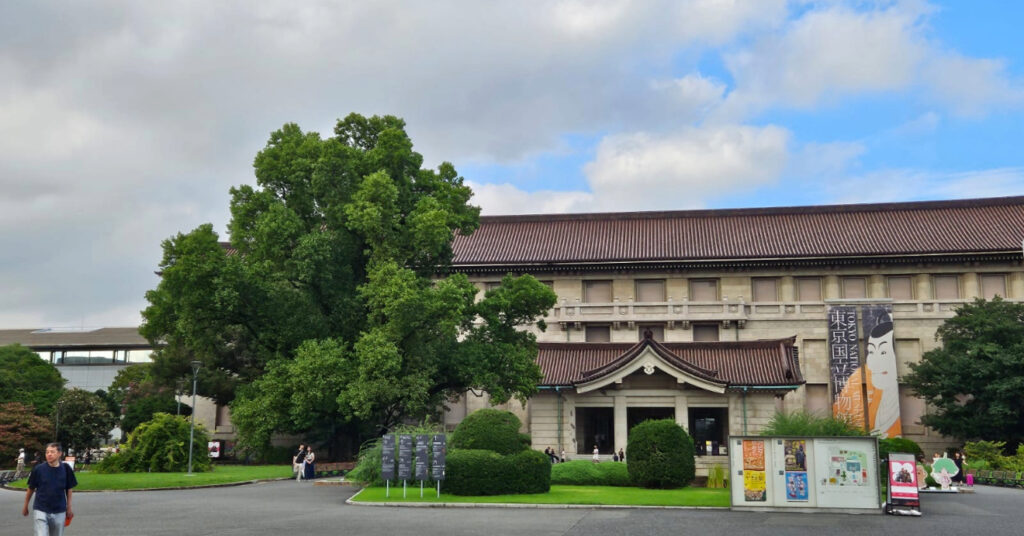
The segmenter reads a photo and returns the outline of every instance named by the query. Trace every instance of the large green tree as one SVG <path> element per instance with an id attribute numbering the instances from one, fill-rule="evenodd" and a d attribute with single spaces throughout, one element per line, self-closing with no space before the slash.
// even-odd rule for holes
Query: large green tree
<path id="1" fill-rule="evenodd" d="M 353 114 L 337 122 L 333 136 L 325 139 L 290 123 L 274 133 L 254 162 L 257 187 L 244 185 L 231 190 L 230 249 L 223 247 L 209 224 L 165 241 L 161 284 L 149 294 L 142 334 L 164 344 L 156 354 L 154 374 L 166 381 L 189 374 L 188 362 L 201 360 L 199 393 L 232 404 L 232 418 L 246 444 L 263 444 L 275 432 L 302 433 L 325 439 L 363 424 L 386 427 L 404 417 L 422 418 L 433 413 L 444 401 L 470 388 L 489 390 L 495 402 L 532 395 L 540 378 L 534 336 L 517 328 L 536 319 L 554 304 L 555 294 L 531 277 L 509 278 L 478 301 L 476 288 L 461 274 L 442 277 L 451 262 L 453 236 L 477 229 L 479 210 L 468 203 L 472 193 L 450 163 L 426 170 L 400 119 L 390 116 L 368 118 Z"/>
<path id="2" fill-rule="evenodd" d="M 52 439 L 54 431 L 52 423 L 47 419 L 36 414 L 35 409 L 31 406 L 15 402 L 0 403 L 0 467 L 14 467 L 17 454 L 19 448 L 25 448 L 27 459 L 31 459 L 32 452 L 43 451 L 43 445 Z"/>
<path id="3" fill-rule="evenodd" d="M 107 434 L 117 425 L 117 419 L 109 410 L 105 401 L 96 394 L 76 388 L 65 391 L 56 404 L 54 418 L 57 422 L 57 439 L 66 449 L 72 449 L 80 456 L 85 449 L 98 447 L 105 442 Z"/>
<path id="4" fill-rule="evenodd" d="M 17 344 L 0 347 L 0 403 L 11 402 L 18 402 L 32 406 L 38 416 L 47 416 L 51 414 L 55 403 L 62 393 L 65 382 L 58 370 L 30 349 Z"/>
<path id="5" fill-rule="evenodd" d="M 1024 316 L 1024 304 L 1005 301 L 998 297 L 990 301 L 979 299 L 963 306 L 937 330 L 937 336 L 942 342 L 942 347 L 925 353 L 920 363 L 910 365 L 912 371 L 903 380 L 933 408 L 921 419 L 923 423 L 944 434 L 961 439 L 983 439 L 1018 444 L 1024 441 Z"/>

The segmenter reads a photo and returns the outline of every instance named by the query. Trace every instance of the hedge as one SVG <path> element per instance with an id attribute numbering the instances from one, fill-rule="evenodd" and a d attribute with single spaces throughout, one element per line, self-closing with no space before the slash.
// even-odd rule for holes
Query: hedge
<path id="1" fill-rule="evenodd" d="M 453 433 L 450 449 L 487 450 L 502 454 L 511 454 L 529 449 L 530 441 L 529 436 L 520 433 L 521 421 L 511 412 L 485 408 L 476 411 L 467 416 L 458 426 Z"/>
<path id="2" fill-rule="evenodd" d="M 446 480 L 441 484 L 444 491 L 457 495 L 489 495 L 535 493 L 545 493 L 549 491 L 551 482 L 551 464 L 549 458 L 542 452 L 527 450 L 506 456 L 488 450 L 472 449 L 456 449 L 449 452 L 446 461 Z"/>
<path id="3" fill-rule="evenodd" d="M 675 488 L 688 485 L 695 477 L 695 462 L 693 441 L 683 428 L 671 419 L 645 421 L 634 427 L 629 433 L 626 453 L 628 470 L 631 481 L 638 486 L 649 488 Z"/>
<path id="4" fill-rule="evenodd" d="M 588 460 L 576 460 L 563 463 L 553 464 L 551 470 L 551 483 L 561 485 L 606 486 L 621 486 L 625 487 L 632 486 L 629 476 L 626 463 L 594 463 Z"/>

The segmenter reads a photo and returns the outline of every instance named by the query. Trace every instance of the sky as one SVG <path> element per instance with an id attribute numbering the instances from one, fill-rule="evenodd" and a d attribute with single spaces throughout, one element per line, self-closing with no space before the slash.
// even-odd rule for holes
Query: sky
<path id="1" fill-rule="evenodd" d="M 450 161 L 471 186 L 484 215 L 781 206 L 1024 195 L 1024 41 L 1017 32 L 1024 10 L 1021 2 L 934 1 L 630 0 L 364 2 L 290 1 L 201 1 L 151 2 L 11 0 L 0 3 L 0 328 L 137 326 L 161 258 L 161 241 L 210 222 L 226 241 L 230 187 L 255 183 L 251 162 L 273 131 L 290 122 L 329 137 L 336 120 L 350 113 L 398 115 L 429 168 Z"/>

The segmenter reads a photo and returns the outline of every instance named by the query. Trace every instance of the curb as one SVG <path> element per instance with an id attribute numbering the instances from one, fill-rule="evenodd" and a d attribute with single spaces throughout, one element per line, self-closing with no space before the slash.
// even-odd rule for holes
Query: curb
<path id="1" fill-rule="evenodd" d="M 198 489 L 219 488 L 234 487 L 265 482 L 292 480 L 290 476 L 270 479 L 260 479 L 227 483 L 202 485 L 196 486 L 185 486 L 150 488 L 125 489 L 121 490 L 75 490 L 74 493 L 111 493 L 132 492 L 155 491 L 190 490 Z M 25 488 L 14 488 L 4 484 L 2 488 L 10 491 L 25 492 Z"/>

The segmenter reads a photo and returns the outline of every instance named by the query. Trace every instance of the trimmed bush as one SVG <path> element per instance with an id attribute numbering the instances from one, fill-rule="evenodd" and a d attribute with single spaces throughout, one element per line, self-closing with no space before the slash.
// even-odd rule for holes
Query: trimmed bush
<path id="1" fill-rule="evenodd" d="M 923 458 L 924 454 L 920 446 L 915 442 L 909 439 L 896 437 L 897 438 L 885 438 L 879 440 L 879 460 L 888 459 L 890 453 L 907 453 L 912 454 L 918 459 Z"/>
<path id="2" fill-rule="evenodd" d="M 520 433 L 521 421 L 511 412 L 485 408 L 476 411 L 467 416 L 457 427 L 452 436 L 451 449 L 487 450 L 502 454 L 511 454 L 529 449 L 530 439 L 528 435 Z"/>
<path id="3" fill-rule="evenodd" d="M 605 486 L 621 486 L 625 487 L 632 486 L 630 480 L 626 463 L 594 463 L 588 460 L 576 460 L 567 462 L 551 465 L 551 483 L 562 485 Z"/>
<path id="4" fill-rule="evenodd" d="M 490 495 L 532 493 L 547 493 L 550 488 L 551 464 L 547 456 L 540 452 L 532 450 L 523 451 L 512 455 L 504 456 L 488 450 L 478 450 L 460 449 L 450 451 L 446 460 L 446 478 L 441 485 L 444 491 L 457 495 Z"/>
<path id="5" fill-rule="evenodd" d="M 631 480 L 635 485 L 647 488 L 655 488 L 668 489 L 686 486 L 692 481 L 695 475 L 694 447 L 692 438 L 672 419 L 645 421 L 634 427 L 629 434 L 626 453 L 628 472 Z"/>

